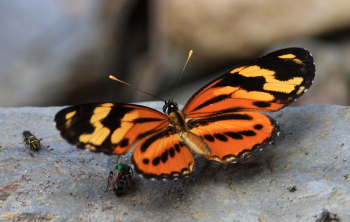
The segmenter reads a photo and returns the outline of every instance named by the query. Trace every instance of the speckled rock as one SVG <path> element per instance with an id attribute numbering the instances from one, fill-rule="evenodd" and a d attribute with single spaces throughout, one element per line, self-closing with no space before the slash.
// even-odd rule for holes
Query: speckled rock
<path id="1" fill-rule="evenodd" d="M 56 129 L 53 120 L 55 113 L 63 107 L 36 108 L 32 107 L 14 108 L 0 108 L 0 121 L 1 125 L 0 138 L 0 219 L 14 221 L 192 221 L 315 221 L 325 216 L 327 212 L 343 221 L 350 221 L 349 205 L 350 197 L 350 133 L 350 107 L 325 105 L 308 105 L 303 107 L 286 108 L 271 115 L 280 123 L 283 134 L 275 140 L 275 144 L 267 147 L 244 163 L 232 164 L 222 167 L 218 164 L 213 164 L 200 157 L 196 157 L 197 165 L 194 174 L 186 180 L 166 181 L 151 181 L 135 176 L 133 189 L 128 189 L 123 197 L 117 198 L 112 191 L 105 192 L 109 171 L 114 168 L 116 163 L 129 163 L 130 154 L 121 157 L 104 155 L 78 149 L 63 140 Z M 23 139 L 21 134 L 25 130 L 29 130 L 42 140 L 42 149 L 31 156 L 27 147 L 21 143 Z M 164 104 L 156 103 L 143 103 L 159 109 Z"/>

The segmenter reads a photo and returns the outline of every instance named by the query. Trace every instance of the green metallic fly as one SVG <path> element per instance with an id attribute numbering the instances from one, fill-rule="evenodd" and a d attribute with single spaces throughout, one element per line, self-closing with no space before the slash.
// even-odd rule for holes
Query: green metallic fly
<path id="1" fill-rule="evenodd" d="M 119 164 L 115 167 L 114 171 L 110 171 L 110 173 L 108 179 L 108 185 L 106 189 L 106 191 L 111 190 L 113 190 L 116 196 L 121 197 L 125 191 L 126 190 L 126 186 L 131 187 L 132 187 L 133 182 L 132 178 L 133 174 L 133 170 L 132 169 L 129 165 L 125 164 Z"/>

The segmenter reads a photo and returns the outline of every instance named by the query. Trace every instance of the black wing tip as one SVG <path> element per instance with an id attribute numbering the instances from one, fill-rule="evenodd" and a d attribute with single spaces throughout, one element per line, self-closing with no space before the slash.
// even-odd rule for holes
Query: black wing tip
<path id="1" fill-rule="evenodd" d="M 86 104 L 80 105 L 66 107 L 57 112 L 54 118 L 54 120 L 56 123 L 56 127 L 57 129 L 60 133 L 61 137 L 65 140 L 70 144 L 75 146 L 80 149 L 87 149 L 89 148 L 87 148 L 85 143 L 81 143 L 77 138 L 79 137 L 77 135 L 72 132 L 74 131 L 67 130 L 67 122 L 66 115 L 71 112 L 76 111 L 78 111 L 79 107 L 83 106 L 88 107 L 95 106 L 101 103 L 90 103 Z M 101 151 L 89 149 L 93 152 L 100 153 Z"/>
<path id="2" fill-rule="evenodd" d="M 312 57 L 312 55 L 308 49 L 301 47 L 300 47 L 294 46 L 296 47 L 292 47 L 282 48 L 268 53 L 266 54 L 270 54 L 274 53 L 281 54 L 281 52 L 286 53 L 296 53 L 305 54 L 305 56 Z"/>
<path id="3" fill-rule="evenodd" d="M 311 65 L 312 63 L 314 66 L 314 61 L 312 53 L 307 49 L 306 48 L 298 47 L 287 47 L 289 48 L 284 48 L 274 51 L 268 53 L 264 56 L 263 57 L 270 55 L 275 55 L 273 54 L 279 55 L 289 53 L 295 54 L 300 57 L 304 61 L 306 61 L 306 63 Z"/>
<path id="4" fill-rule="evenodd" d="M 275 51 L 268 54 L 269 55 L 277 56 L 283 54 L 289 53 L 294 54 L 303 62 L 300 66 L 299 71 L 300 77 L 304 78 L 303 79 L 303 83 L 299 85 L 298 90 L 297 88 L 295 92 L 300 89 L 301 86 L 305 89 L 297 94 L 295 93 L 292 99 L 287 102 L 286 102 L 284 106 L 279 109 L 281 109 L 291 104 L 297 100 L 299 98 L 310 88 L 313 83 L 315 77 L 316 69 L 316 68 L 313 56 L 307 49 L 298 47 L 289 47 L 291 48 L 286 48 Z M 274 110 L 277 111 L 279 110 Z"/>

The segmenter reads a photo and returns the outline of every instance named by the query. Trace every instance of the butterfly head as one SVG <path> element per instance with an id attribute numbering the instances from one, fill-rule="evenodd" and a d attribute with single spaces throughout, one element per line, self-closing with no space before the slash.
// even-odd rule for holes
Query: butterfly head
<path id="1" fill-rule="evenodd" d="M 168 115 L 172 112 L 174 112 L 178 111 L 178 104 L 170 100 L 166 101 L 165 100 L 165 105 L 163 107 L 163 112 Z"/>

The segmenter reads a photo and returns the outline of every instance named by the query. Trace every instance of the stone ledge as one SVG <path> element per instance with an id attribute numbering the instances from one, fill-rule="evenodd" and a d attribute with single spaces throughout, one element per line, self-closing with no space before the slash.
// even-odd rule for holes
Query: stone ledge
<path id="1" fill-rule="evenodd" d="M 208 163 L 205 159 L 197 157 L 198 166 L 193 176 L 184 181 L 151 181 L 135 176 L 135 188 L 128 191 L 124 197 L 118 199 L 112 191 L 105 193 L 109 171 L 115 167 L 118 157 L 104 155 L 78 149 L 63 140 L 56 129 L 53 120 L 54 116 L 62 107 L 37 108 L 33 107 L 13 108 L 0 108 L 1 137 L 0 146 L 0 219 L 24 221 L 37 220 L 68 221 L 166 221 L 207 221 L 211 220 L 232 221 L 315 221 L 324 209 L 337 214 L 342 221 L 349 221 L 350 181 L 350 136 L 349 131 L 350 107 L 330 105 L 309 105 L 286 109 L 270 114 L 279 122 L 284 134 L 277 139 L 275 144 L 267 147 L 248 163 L 232 165 L 221 168 L 217 165 Z M 39 138 L 43 138 L 42 144 L 51 148 L 42 149 L 32 157 L 22 141 L 23 130 L 30 130 Z M 155 101 L 141 104 L 160 109 L 164 105 Z M 129 155 L 119 158 L 119 162 L 129 162 Z M 290 187 L 296 186 L 294 193 Z"/>

